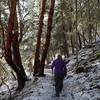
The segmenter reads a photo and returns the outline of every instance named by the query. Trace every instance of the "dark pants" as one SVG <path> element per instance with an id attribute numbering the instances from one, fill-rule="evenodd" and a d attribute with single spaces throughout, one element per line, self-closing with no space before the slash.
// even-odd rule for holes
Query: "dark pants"
<path id="1" fill-rule="evenodd" d="M 55 87 L 56 95 L 58 98 L 61 91 L 62 91 L 63 85 L 63 81 L 64 77 L 62 76 L 55 75 Z"/>

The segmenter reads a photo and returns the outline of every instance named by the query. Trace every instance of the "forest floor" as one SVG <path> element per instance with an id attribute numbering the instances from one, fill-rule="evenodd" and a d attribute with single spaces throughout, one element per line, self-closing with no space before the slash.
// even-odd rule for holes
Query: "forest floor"
<path id="1" fill-rule="evenodd" d="M 100 100 L 100 60 L 97 56 L 99 55 L 100 51 L 100 45 L 98 46 L 96 46 L 94 51 L 93 52 L 93 48 L 88 48 L 82 49 L 79 53 L 79 65 L 82 69 L 82 67 L 86 68 L 81 72 L 76 73 L 75 68 L 76 59 L 75 56 L 71 56 L 70 58 L 66 58 L 66 60 L 70 60 L 68 64 L 66 65 L 68 70 L 68 72 L 66 77 L 64 80 L 64 85 L 63 90 L 59 98 L 56 98 L 55 95 L 54 78 L 54 76 L 53 76 L 50 68 L 46 69 L 45 68 L 45 72 L 46 76 L 44 77 L 31 77 L 30 76 L 31 80 L 26 82 L 24 89 L 19 93 L 15 92 L 15 87 L 17 83 L 13 81 L 9 81 L 9 84 L 8 84 L 11 91 L 12 97 L 13 99 L 11 100 Z M 0 88 L 0 100 L 8 100 L 9 95 L 9 91 L 8 91 L 6 86 L 4 85 L 3 84 Z"/>

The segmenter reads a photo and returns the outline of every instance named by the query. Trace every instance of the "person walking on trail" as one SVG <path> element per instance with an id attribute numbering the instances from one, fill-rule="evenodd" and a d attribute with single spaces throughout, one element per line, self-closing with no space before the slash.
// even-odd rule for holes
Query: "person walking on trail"
<path id="1" fill-rule="evenodd" d="M 66 76 L 66 70 L 67 72 L 66 65 L 66 64 L 62 58 L 62 57 L 63 56 L 59 55 L 58 54 L 57 59 L 54 60 L 51 67 L 52 69 L 53 72 L 54 70 L 55 81 L 55 85 L 56 97 L 59 97 L 61 92 L 62 92 L 63 84 L 64 77 Z"/>

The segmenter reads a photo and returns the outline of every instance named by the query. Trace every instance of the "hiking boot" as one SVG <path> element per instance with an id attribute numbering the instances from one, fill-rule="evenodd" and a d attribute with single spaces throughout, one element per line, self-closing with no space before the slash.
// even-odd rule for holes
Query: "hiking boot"
<path id="1" fill-rule="evenodd" d="M 59 94 L 56 94 L 56 97 L 59 97 Z"/>

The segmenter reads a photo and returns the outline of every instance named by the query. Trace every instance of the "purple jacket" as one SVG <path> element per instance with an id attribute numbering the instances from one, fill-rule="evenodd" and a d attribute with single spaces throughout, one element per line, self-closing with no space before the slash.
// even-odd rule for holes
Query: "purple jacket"
<path id="1" fill-rule="evenodd" d="M 64 61 L 62 60 L 64 59 L 58 58 L 55 60 L 54 60 L 51 67 L 53 71 L 53 68 L 55 68 L 54 72 L 56 76 L 57 75 L 62 76 L 66 76 L 66 65 Z"/>

